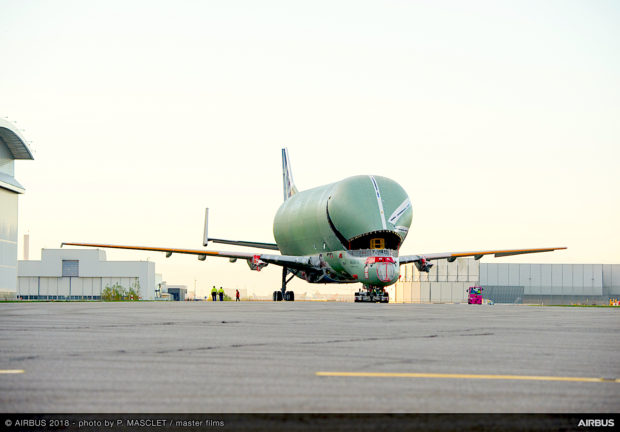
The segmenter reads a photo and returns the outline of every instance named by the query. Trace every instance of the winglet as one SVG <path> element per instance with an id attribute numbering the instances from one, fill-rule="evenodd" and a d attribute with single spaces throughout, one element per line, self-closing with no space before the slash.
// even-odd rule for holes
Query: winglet
<path id="1" fill-rule="evenodd" d="M 298 192 L 297 188 L 295 187 L 293 179 L 291 170 L 291 166 L 288 154 L 288 149 L 283 147 L 282 152 L 282 157 L 283 179 L 283 187 L 284 201 L 285 201 Z"/>
<path id="2" fill-rule="evenodd" d="M 222 239 L 209 237 L 208 228 L 209 208 L 206 208 L 205 211 L 204 229 L 203 236 L 203 246 L 207 247 L 209 242 L 216 243 L 232 245 L 248 247 L 255 247 L 274 250 L 279 250 L 277 244 L 273 243 L 256 242 L 248 241 L 243 241 Z"/>
<path id="3" fill-rule="evenodd" d="M 208 216 L 209 208 L 206 208 L 205 211 L 204 231 L 203 236 L 203 246 L 207 246 L 209 241 L 208 234 Z"/>

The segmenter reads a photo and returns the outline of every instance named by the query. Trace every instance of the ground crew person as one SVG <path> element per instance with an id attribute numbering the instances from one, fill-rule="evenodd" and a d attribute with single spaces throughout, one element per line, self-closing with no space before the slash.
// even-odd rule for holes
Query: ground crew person
<path id="1" fill-rule="evenodd" d="M 240 293 L 238 289 L 236 289 L 236 301 L 240 301 Z"/>
<path id="2" fill-rule="evenodd" d="M 222 301 L 223 301 L 224 291 L 222 287 L 220 287 L 219 291 L 218 289 L 219 296 L 219 300 Z"/>
<path id="3" fill-rule="evenodd" d="M 212 301 L 216 301 L 217 300 L 216 298 L 217 294 L 217 290 L 215 286 L 214 285 L 211 291 L 212 299 Z"/>

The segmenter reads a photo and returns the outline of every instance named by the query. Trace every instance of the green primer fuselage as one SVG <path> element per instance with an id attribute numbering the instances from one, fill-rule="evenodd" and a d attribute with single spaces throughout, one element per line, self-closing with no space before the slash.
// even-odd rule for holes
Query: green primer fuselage
<path id="1" fill-rule="evenodd" d="M 296 275 L 312 282 L 362 282 L 369 285 L 385 286 L 394 283 L 398 278 L 398 250 L 406 236 L 411 223 L 412 211 L 408 196 L 402 187 L 392 180 L 378 176 L 355 176 L 330 184 L 297 193 L 284 202 L 279 209 L 274 220 L 274 237 L 282 254 L 297 256 L 315 256 L 323 270 L 320 274 L 309 274 L 297 271 Z"/>

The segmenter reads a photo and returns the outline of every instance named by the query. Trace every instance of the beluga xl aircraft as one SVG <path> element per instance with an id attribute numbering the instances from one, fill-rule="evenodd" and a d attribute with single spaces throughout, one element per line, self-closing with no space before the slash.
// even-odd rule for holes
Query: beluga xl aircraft
<path id="1" fill-rule="evenodd" d="M 208 210 L 206 208 L 203 246 L 207 246 L 209 242 L 279 251 L 280 254 L 255 252 L 200 250 L 102 244 L 62 243 L 66 245 L 165 252 L 167 258 L 176 253 L 197 255 L 199 260 L 205 260 L 207 256 L 227 258 L 232 262 L 241 259 L 246 260 L 251 270 L 259 271 L 269 264 L 282 266 L 281 289 L 273 293 L 273 301 L 294 301 L 294 292 L 286 290 L 287 283 L 295 276 L 312 283 L 360 283 L 364 285 L 355 295 L 355 301 L 388 302 L 388 294 L 385 288 L 395 283 L 399 278 L 401 264 L 414 263 L 420 272 L 429 272 L 434 260 L 445 259 L 451 262 L 460 257 L 472 256 L 477 260 L 490 253 L 497 257 L 558 250 L 566 247 L 557 247 L 437 253 L 399 256 L 399 250 L 406 237 L 412 221 L 411 201 L 403 188 L 394 181 L 385 177 L 368 175 L 353 176 L 340 181 L 300 192 L 294 185 L 287 148 L 282 151 L 284 201 L 276 213 L 273 224 L 275 243 L 227 240 L 208 237 Z"/>

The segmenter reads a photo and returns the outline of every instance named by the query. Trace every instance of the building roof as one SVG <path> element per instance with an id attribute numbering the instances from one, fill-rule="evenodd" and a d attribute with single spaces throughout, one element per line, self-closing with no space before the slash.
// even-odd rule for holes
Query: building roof
<path id="1" fill-rule="evenodd" d="M 0 188 L 7 189 L 17 193 L 24 193 L 25 191 L 24 187 L 13 177 L 7 174 L 0 172 Z"/>
<path id="2" fill-rule="evenodd" d="M 34 159 L 31 151 L 27 145 L 26 141 L 16 127 L 5 119 L 0 118 L 0 139 L 7 147 L 11 153 L 14 159 L 21 159 L 32 160 Z"/>

